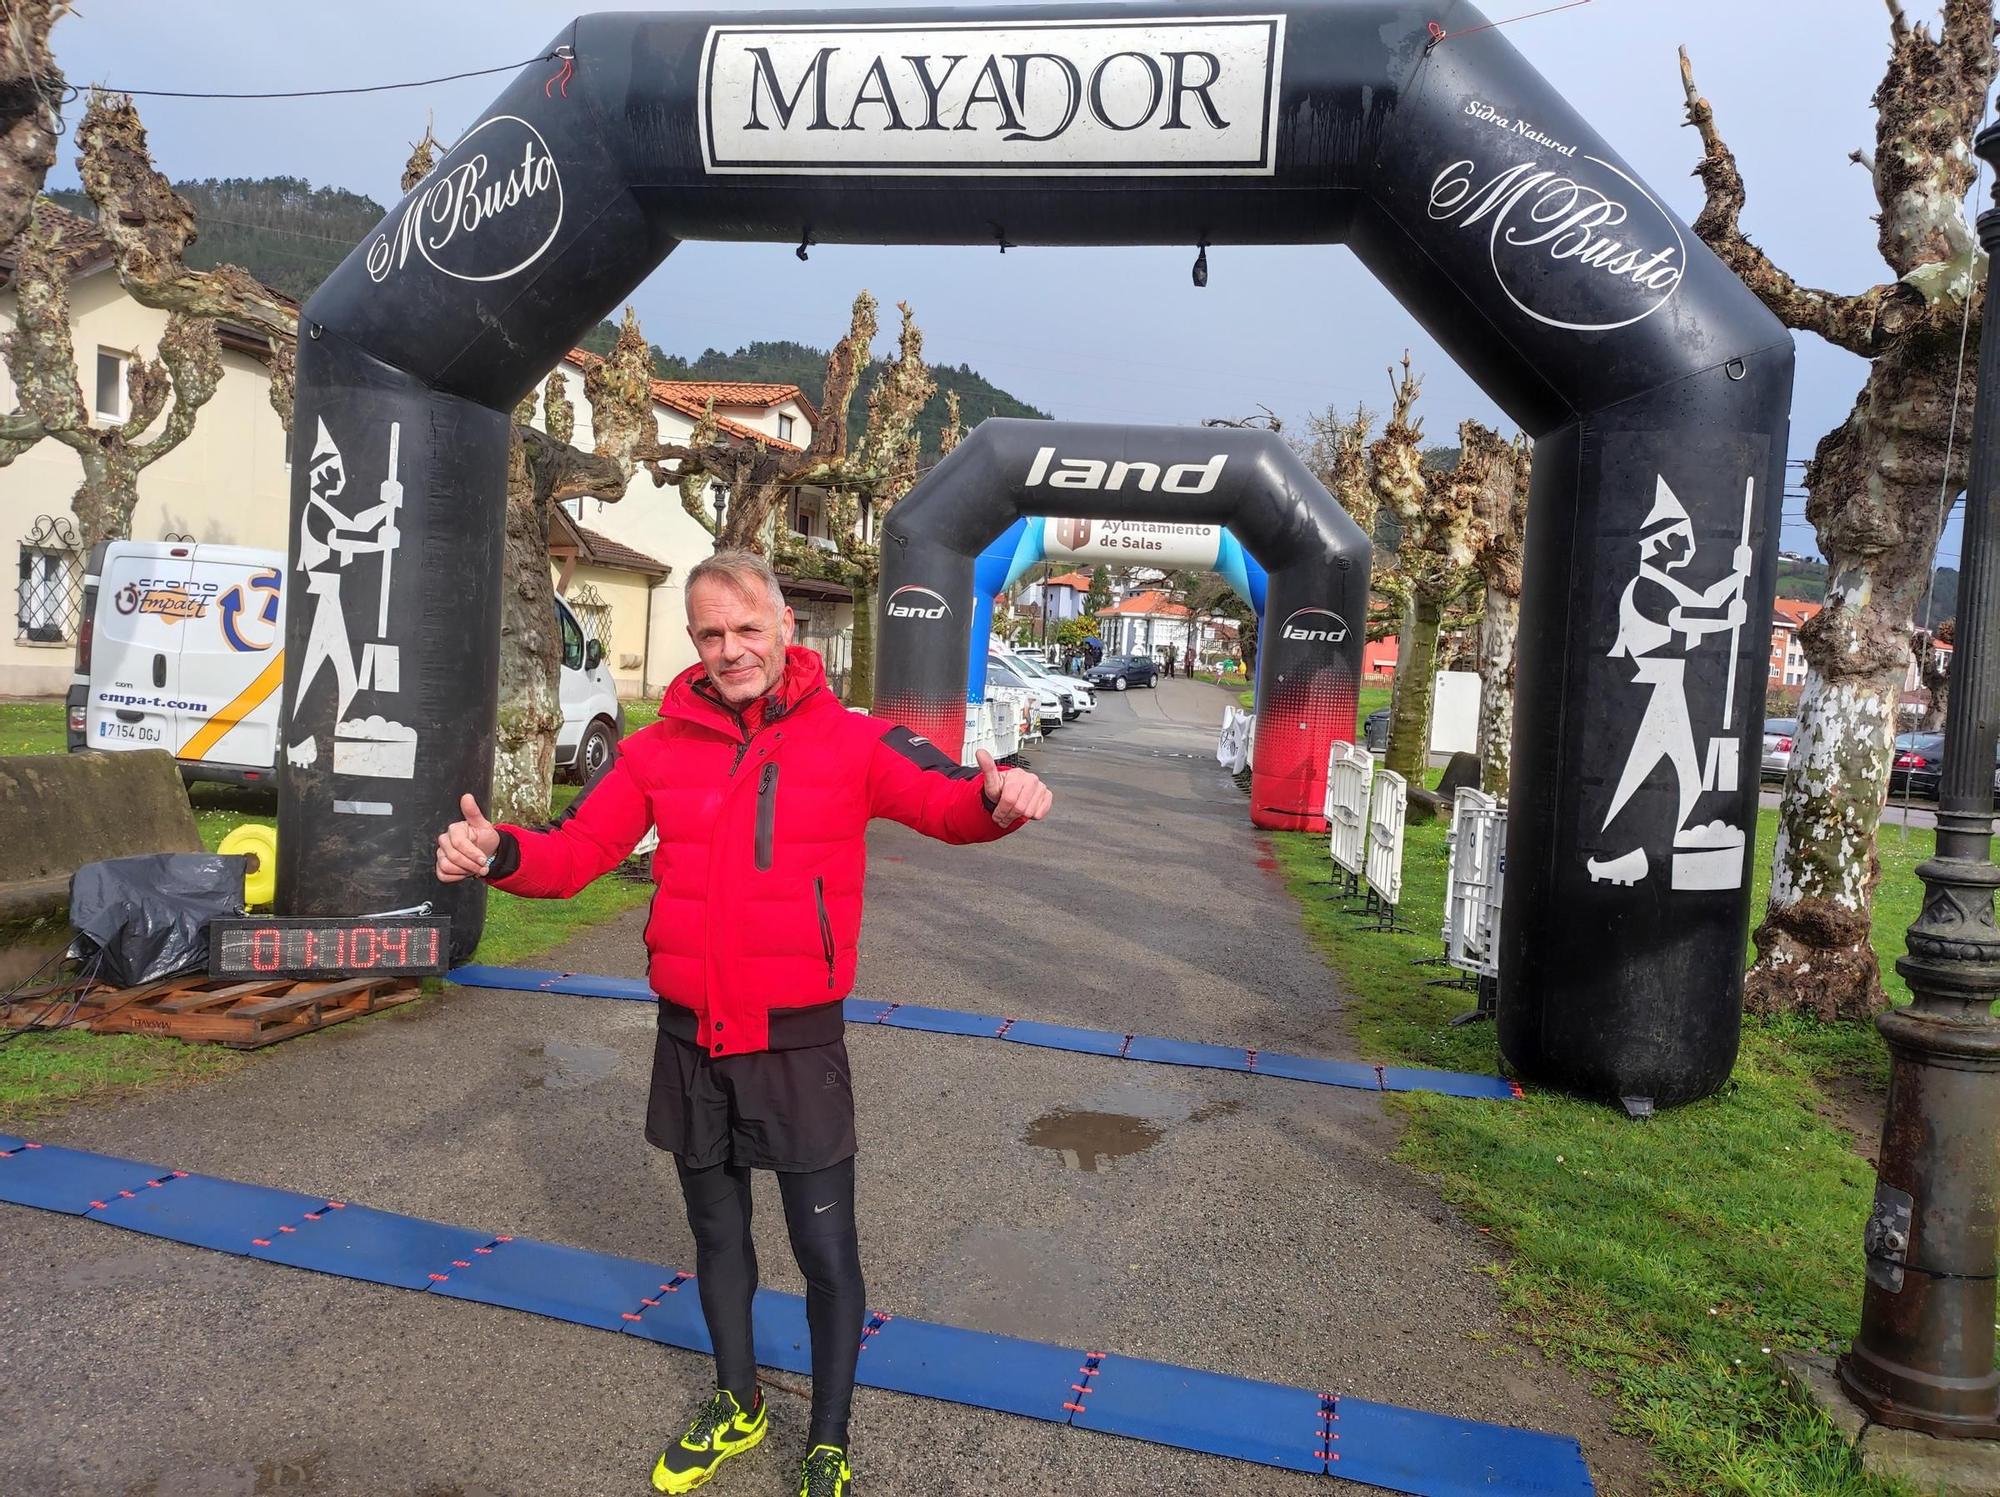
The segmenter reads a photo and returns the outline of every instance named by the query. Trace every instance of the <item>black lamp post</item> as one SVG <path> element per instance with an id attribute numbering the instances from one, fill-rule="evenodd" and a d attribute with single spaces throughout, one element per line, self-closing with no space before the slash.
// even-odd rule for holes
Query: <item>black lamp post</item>
<path id="1" fill-rule="evenodd" d="M 727 490 L 721 484 L 711 484 L 712 503 L 716 516 L 716 526 L 717 544 L 720 545 L 727 497 Z"/>
<path id="2" fill-rule="evenodd" d="M 1993 908 L 2000 872 L 1991 859 L 1995 749 L 2000 703 L 2000 597 L 2000 534 L 1993 511 L 2000 498 L 2000 436 L 1994 425 L 2000 390 L 2000 320 L 1992 313 L 2000 283 L 1991 257 L 2000 252 L 2000 206 L 1980 214 L 1977 231 L 1990 259 L 1965 507 L 1962 567 L 1935 855 L 1917 870 L 1926 890 L 1922 913 L 1906 934 L 1907 953 L 1896 964 L 1915 996 L 1909 1008 L 1884 1012 L 1877 1022 L 1893 1058 L 1874 1207 L 1864 1237 L 1867 1276 L 1860 1333 L 1839 1366 L 1841 1383 L 1876 1423 L 1948 1437 L 2000 1438 L 2000 1372 L 1995 1369 L 1995 1253 L 2000 1230 L 2000 1023 L 1991 1012 L 2000 991 L 2000 935 Z M 2000 167 L 2000 125 L 1979 132 L 1974 148 L 1985 162 Z"/>

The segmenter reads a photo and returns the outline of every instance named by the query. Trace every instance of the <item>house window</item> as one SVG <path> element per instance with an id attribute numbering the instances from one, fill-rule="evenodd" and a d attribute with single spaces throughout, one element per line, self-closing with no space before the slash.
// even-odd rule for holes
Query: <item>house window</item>
<path id="1" fill-rule="evenodd" d="M 789 442 L 793 441 L 794 418 L 788 414 L 780 414 L 777 419 L 779 440 Z"/>
<path id="2" fill-rule="evenodd" d="M 126 402 L 126 374 L 128 356 L 117 351 L 100 348 L 97 353 L 95 411 L 98 416 L 108 420 L 122 422 L 128 414 Z"/>
<path id="3" fill-rule="evenodd" d="M 20 543 L 17 592 L 17 640 L 32 643 L 65 643 L 75 638 L 80 612 L 82 591 L 80 547 L 73 527 L 66 517 L 42 516 Z"/>

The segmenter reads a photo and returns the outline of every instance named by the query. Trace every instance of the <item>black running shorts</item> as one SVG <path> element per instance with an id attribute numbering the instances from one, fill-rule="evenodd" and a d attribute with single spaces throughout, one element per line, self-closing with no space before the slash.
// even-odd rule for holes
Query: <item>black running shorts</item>
<path id="1" fill-rule="evenodd" d="M 679 1157 L 689 1169 L 703 1169 L 719 1164 L 793 1172 L 816 1171 L 838 1163 L 857 1152 L 850 1067 L 844 1039 L 813 1046 L 714 1057 L 702 1047 L 676 1037 L 663 1027 L 656 1038 L 646 1129 L 648 1142 Z"/>

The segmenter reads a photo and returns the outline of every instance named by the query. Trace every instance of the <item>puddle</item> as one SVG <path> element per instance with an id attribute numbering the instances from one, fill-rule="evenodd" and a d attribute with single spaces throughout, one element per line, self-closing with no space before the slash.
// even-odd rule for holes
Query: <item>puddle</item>
<path id="1" fill-rule="evenodd" d="M 1099 1173 L 1114 1160 L 1138 1154 L 1158 1144 L 1171 1126 L 1233 1114 L 1243 1105 L 1239 1099 L 1221 1099 L 1198 1103 L 1189 1096 L 1136 1083 L 1116 1083 L 1074 1106 L 1054 1109 L 1031 1121 L 1021 1141 L 1060 1154 L 1066 1168 Z"/>
<path id="2" fill-rule="evenodd" d="M 1085 1110 L 1057 1109 L 1033 1120 L 1022 1138 L 1026 1144 L 1059 1152 L 1067 1168 L 1098 1172 L 1100 1160 L 1108 1161 L 1138 1153 L 1155 1145 L 1166 1132 L 1161 1124 L 1126 1114 Z"/>
<path id="3" fill-rule="evenodd" d="M 562 1090 L 579 1088 L 597 1083 L 613 1074 L 621 1060 L 618 1052 L 604 1047 L 550 1040 L 542 1046 L 543 1072 L 536 1080 L 545 1088 Z"/>

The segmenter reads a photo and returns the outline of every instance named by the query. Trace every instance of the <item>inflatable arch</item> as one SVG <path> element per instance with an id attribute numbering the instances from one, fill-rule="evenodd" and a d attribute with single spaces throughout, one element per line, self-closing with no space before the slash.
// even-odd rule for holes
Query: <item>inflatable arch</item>
<path id="1" fill-rule="evenodd" d="M 1211 542 L 1210 556 L 1249 594 L 1252 564 L 1265 582 L 1276 627 L 1258 636 L 1258 723 L 1250 806 L 1253 824 L 1274 829 L 1325 829 L 1323 803 L 1328 752 L 1335 739 L 1352 740 L 1368 604 L 1371 542 L 1282 440 L 1268 432 L 1238 429 L 1105 426 L 989 418 L 921 481 L 886 517 L 875 711 L 921 730 L 954 757 L 961 747 L 967 682 L 972 651 L 983 661 L 992 593 L 1042 548 L 1020 518 L 1070 512 L 1085 497 L 1098 518 L 1230 528 L 1243 544 Z M 1005 564 L 994 561 L 995 541 L 1019 530 Z M 978 575 L 983 561 L 991 575 L 1005 565 L 997 586 Z"/>
<path id="2" fill-rule="evenodd" d="M 288 614 L 278 908 L 294 915 L 356 914 L 436 902 L 466 953 L 483 925 L 483 889 L 434 882 L 430 844 L 462 793 L 491 781 L 508 412 L 574 342 L 687 239 L 985 244 L 1345 243 L 1537 443 L 1520 644 L 1499 1029 L 1503 1051 L 1526 1076 L 1593 1095 L 1675 1101 L 1709 1093 L 1728 1075 L 1737 1042 L 1761 710 L 1793 356 L 1788 334 L 1474 8 L 1457 0 L 1297 0 L 1278 4 L 1041 6 L 772 14 L 605 14 L 567 25 L 319 289 L 301 318 L 291 525 L 295 605 Z"/>

